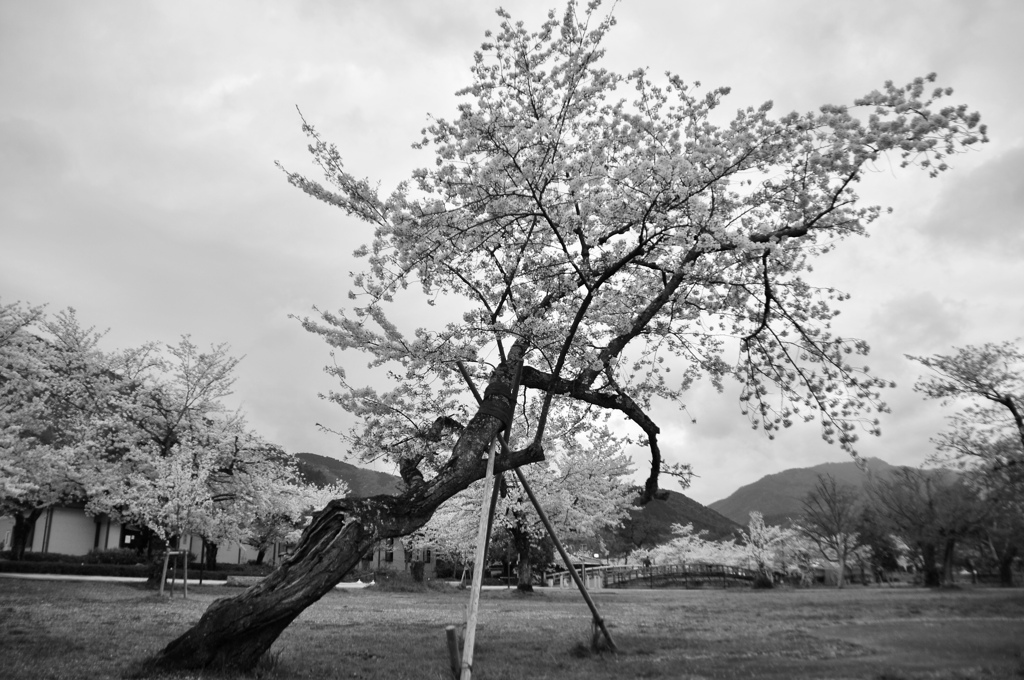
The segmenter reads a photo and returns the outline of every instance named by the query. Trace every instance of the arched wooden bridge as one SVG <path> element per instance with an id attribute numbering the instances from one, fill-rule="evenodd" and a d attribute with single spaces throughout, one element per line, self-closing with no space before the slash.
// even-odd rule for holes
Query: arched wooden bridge
<path id="1" fill-rule="evenodd" d="M 656 565 L 648 567 L 640 565 L 589 567 L 585 568 L 584 577 L 588 588 L 677 588 L 698 587 L 708 584 L 713 584 L 725 586 L 754 583 L 756 574 L 755 570 L 721 564 L 686 563 L 684 564 Z M 557 587 L 569 587 L 573 585 L 569 575 L 567 571 L 546 575 L 546 585 Z"/>

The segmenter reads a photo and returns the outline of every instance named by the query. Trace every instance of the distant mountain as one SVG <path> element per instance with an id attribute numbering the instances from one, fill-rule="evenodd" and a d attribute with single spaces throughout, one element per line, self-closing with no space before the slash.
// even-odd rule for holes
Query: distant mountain
<path id="1" fill-rule="evenodd" d="M 294 455 L 298 462 L 299 472 L 307 483 L 323 486 L 341 479 L 347 483 L 350 491 L 350 497 L 367 497 L 377 495 L 394 495 L 400 490 L 402 482 L 399 477 L 385 473 L 366 469 L 332 458 L 311 453 L 299 453 Z"/>
<path id="2" fill-rule="evenodd" d="M 801 501 L 813 489 L 819 475 L 831 475 L 840 483 L 862 489 L 869 476 L 853 461 L 840 463 L 828 463 L 806 468 L 796 468 L 765 476 L 756 482 L 742 487 L 726 498 L 712 503 L 708 507 L 737 522 L 746 525 L 751 511 L 760 511 L 768 524 L 780 524 L 801 514 Z M 877 458 L 865 459 L 866 466 L 874 475 L 886 476 L 897 468 Z"/>
<path id="3" fill-rule="evenodd" d="M 642 506 L 634 507 L 620 529 L 605 533 L 604 539 L 609 551 L 615 554 L 627 554 L 635 548 L 648 548 L 667 542 L 673 538 L 672 524 L 692 524 L 696 532 L 707 530 L 706 538 L 711 540 L 732 538 L 741 526 L 732 520 L 678 492 L 668 490 L 665 500 L 654 499 Z"/>

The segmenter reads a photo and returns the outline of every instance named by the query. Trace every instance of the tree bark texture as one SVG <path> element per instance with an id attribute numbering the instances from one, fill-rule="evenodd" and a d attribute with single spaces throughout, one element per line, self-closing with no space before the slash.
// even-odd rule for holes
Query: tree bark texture
<path id="1" fill-rule="evenodd" d="M 399 495 L 335 500 L 319 513 L 304 533 L 295 551 L 263 581 L 238 595 L 215 601 L 195 626 L 165 647 L 150 663 L 155 667 L 165 669 L 209 668 L 251 670 L 279 635 L 302 611 L 332 589 L 379 540 L 407 535 L 425 524 L 439 505 L 484 475 L 487 461 L 480 458 L 503 426 L 499 418 L 479 411 L 464 429 L 449 460 L 435 478 L 425 482 L 421 475 Z M 499 454 L 494 464 L 497 472 L 543 460 L 543 450 L 533 445 L 507 455 Z M 500 388 L 512 385 L 512 372 L 505 363 L 491 377 L 488 400 L 504 400 L 510 406 L 510 390 Z"/>
<path id="2" fill-rule="evenodd" d="M 955 570 L 954 566 L 956 539 L 950 538 L 945 541 L 943 556 L 942 579 L 944 585 L 951 586 L 955 583 Z"/>
<path id="3" fill-rule="evenodd" d="M 218 552 L 219 548 L 216 542 L 209 541 L 204 538 L 205 546 L 205 556 L 206 568 L 212 570 L 217 570 L 218 564 L 217 560 L 218 558 Z"/>
<path id="4" fill-rule="evenodd" d="M 921 546 L 924 577 L 924 585 L 927 587 L 937 587 L 941 586 L 941 572 L 936 563 L 936 546 L 932 543 L 926 543 Z"/>
<path id="5" fill-rule="evenodd" d="M 524 592 L 533 592 L 532 548 L 529 533 L 525 531 L 514 527 L 510 530 L 518 555 L 517 577 L 518 575 L 517 590 Z"/>
<path id="6" fill-rule="evenodd" d="M 12 544 L 11 551 L 13 560 L 23 560 L 25 552 L 28 546 L 28 540 L 34 524 L 42 514 L 42 509 L 34 509 L 26 513 L 18 512 L 14 514 L 14 525 L 12 529 Z"/>
<path id="7" fill-rule="evenodd" d="M 1004 551 L 999 560 L 999 569 L 1000 585 L 1004 587 L 1013 587 L 1014 582 L 1012 566 L 1017 553 L 1017 548 L 1013 546 Z"/>
<path id="8" fill-rule="evenodd" d="M 842 590 L 845 586 L 846 578 L 846 569 L 845 560 L 841 559 L 839 561 L 839 565 L 837 569 L 837 588 Z"/>

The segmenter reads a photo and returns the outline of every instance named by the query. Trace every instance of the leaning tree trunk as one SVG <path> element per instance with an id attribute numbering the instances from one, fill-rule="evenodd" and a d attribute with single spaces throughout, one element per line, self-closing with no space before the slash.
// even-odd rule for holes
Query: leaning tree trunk
<path id="1" fill-rule="evenodd" d="M 529 532 L 513 526 L 510 530 L 518 556 L 517 577 L 518 575 L 517 589 L 522 592 L 533 592 L 532 580 L 533 582 L 532 548 Z"/>
<path id="2" fill-rule="evenodd" d="M 157 668 L 172 669 L 221 668 L 251 670 L 282 631 L 306 608 L 332 589 L 359 561 L 363 554 L 380 540 L 408 535 L 426 523 L 440 504 L 485 475 L 486 461 L 480 458 L 503 427 L 502 419 L 495 414 L 511 408 L 512 369 L 505 363 L 493 373 L 482 408 L 464 428 L 449 460 L 434 479 L 426 482 L 414 465 L 402 465 L 402 475 L 407 487 L 400 495 L 334 500 L 306 528 L 295 551 L 263 581 L 236 596 L 215 601 L 195 626 L 166 646 L 150 663 Z M 543 450 L 533 444 L 522 450 L 499 455 L 494 466 L 498 472 L 543 460 Z M 514 347 L 508 361 L 522 361 L 522 348 Z"/>

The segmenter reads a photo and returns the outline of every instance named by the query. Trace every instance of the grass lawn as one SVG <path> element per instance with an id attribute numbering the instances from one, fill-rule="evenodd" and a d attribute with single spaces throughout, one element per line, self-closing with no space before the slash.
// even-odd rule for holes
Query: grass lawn
<path id="1" fill-rule="evenodd" d="M 566 589 L 521 596 L 512 591 L 484 591 L 473 676 L 480 679 L 731 678 L 917 680 L 1003 678 L 1024 678 L 1024 589 L 984 588 L 936 591 L 912 588 L 851 587 L 846 589 L 596 591 L 595 598 L 621 651 L 615 655 L 590 653 L 590 615 L 578 593 Z M 121 678 L 131 674 L 136 663 L 192 624 L 213 599 L 238 592 L 221 586 L 191 587 L 189 600 L 162 598 L 135 584 L 0 580 L 0 679 L 17 680 Z M 309 609 L 281 636 L 259 676 L 270 679 L 311 678 L 450 678 L 443 627 L 463 622 L 469 591 L 454 590 L 415 593 L 337 590 Z M 175 679 L 217 676 L 180 674 Z"/>

